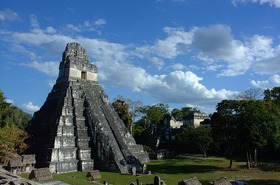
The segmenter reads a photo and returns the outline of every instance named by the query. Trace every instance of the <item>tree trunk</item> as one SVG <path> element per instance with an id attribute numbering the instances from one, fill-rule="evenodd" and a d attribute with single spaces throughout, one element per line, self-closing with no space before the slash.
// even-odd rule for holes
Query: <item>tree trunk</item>
<path id="1" fill-rule="evenodd" d="M 248 149 L 246 149 L 246 153 L 247 165 L 247 169 L 250 169 L 250 153 Z"/>
<path id="2" fill-rule="evenodd" d="M 229 168 L 232 169 L 232 165 L 233 161 L 232 156 L 230 156 L 230 161 Z"/>
<path id="3" fill-rule="evenodd" d="M 254 154 L 254 167 L 257 167 L 258 166 L 257 157 L 257 149 L 255 147 Z"/>
<path id="4" fill-rule="evenodd" d="M 249 151 L 249 160 L 250 168 L 252 168 L 252 155 L 250 149 Z"/>
<path id="5" fill-rule="evenodd" d="M 204 160 L 206 157 L 207 159 L 207 154 L 205 150 L 203 153 Z"/>

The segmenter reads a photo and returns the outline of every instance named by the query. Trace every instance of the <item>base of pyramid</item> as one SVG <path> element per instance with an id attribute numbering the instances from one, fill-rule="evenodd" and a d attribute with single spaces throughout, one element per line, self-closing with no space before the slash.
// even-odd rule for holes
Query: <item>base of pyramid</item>
<path id="1" fill-rule="evenodd" d="M 61 173 L 76 172 L 78 168 L 78 160 L 72 160 L 70 161 L 62 161 L 50 162 L 49 164 L 49 168 L 51 172 L 51 173 L 55 173 L 59 174 Z"/>
<path id="2" fill-rule="evenodd" d="M 94 160 L 83 160 L 78 162 L 79 170 L 79 171 L 86 172 L 92 171 L 94 168 Z"/>

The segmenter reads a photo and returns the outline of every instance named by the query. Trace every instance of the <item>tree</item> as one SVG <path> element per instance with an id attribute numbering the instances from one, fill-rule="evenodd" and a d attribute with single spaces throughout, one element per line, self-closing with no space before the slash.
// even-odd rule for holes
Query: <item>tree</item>
<path id="1" fill-rule="evenodd" d="M 196 128 L 193 126 L 186 126 L 188 127 L 184 128 L 182 132 L 179 136 L 179 140 L 184 142 L 187 143 L 187 146 L 193 145 L 200 150 L 203 154 L 204 158 L 208 157 L 207 156 L 207 150 L 209 149 L 210 145 L 212 142 L 211 128 L 202 126 Z"/>
<path id="2" fill-rule="evenodd" d="M 177 108 L 175 108 L 171 111 L 171 115 L 175 120 L 180 121 L 184 120 L 183 119 L 183 115 L 181 110 Z"/>
<path id="3" fill-rule="evenodd" d="M 245 90 L 245 91 L 240 93 L 236 95 L 236 98 L 239 100 L 258 100 L 262 99 L 263 95 L 263 93 L 261 89 L 257 88 L 250 88 L 252 89 Z"/>
<path id="4" fill-rule="evenodd" d="M 249 169 L 252 165 L 251 151 L 258 148 L 260 149 L 267 145 L 269 141 L 273 142 L 276 146 L 279 141 L 280 125 L 279 119 L 280 117 L 280 112 L 278 107 L 273 105 L 271 102 L 260 100 L 224 100 L 217 105 L 217 111 L 212 117 L 213 125 L 213 129 L 214 135 L 219 136 L 221 140 L 228 144 L 227 150 L 231 153 L 238 148 L 245 150 L 246 154 L 247 162 L 247 166 Z M 232 158 L 230 158 L 230 168 L 232 163 Z M 255 159 L 255 164 L 257 162 Z"/>
<path id="5" fill-rule="evenodd" d="M 0 141 L 1 139 L 0 148 L 0 157 L 2 161 L 5 161 L 8 155 L 11 154 L 17 153 L 19 154 L 26 150 L 28 147 L 28 146 L 25 142 L 25 141 L 29 136 L 25 131 L 19 128 L 14 124 L 10 124 L 12 125 L 6 125 L 2 128 L 0 130 Z"/>
<path id="6" fill-rule="evenodd" d="M 145 106 L 139 107 L 137 111 L 138 115 L 142 121 L 142 124 L 144 121 L 145 127 L 146 127 L 150 125 L 151 124 L 158 126 L 161 124 L 163 124 L 165 119 L 170 119 L 169 108 L 168 110 L 168 105 L 162 104 L 156 104 L 158 105 L 149 106 Z"/>
<path id="7" fill-rule="evenodd" d="M 23 129 L 25 128 L 28 122 L 31 118 L 31 115 L 24 112 L 20 109 L 14 106 L 9 103 L 7 103 L 2 91 L 0 89 L 0 128 L 4 127 L 5 125 L 14 124 L 20 128 Z"/>
<path id="8" fill-rule="evenodd" d="M 190 113 L 198 112 L 198 113 L 201 111 L 195 108 L 189 107 L 184 107 L 180 109 L 176 108 L 174 108 L 171 112 L 171 116 L 173 116 L 175 120 L 180 121 L 181 121 Z"/>
<path id="9" fill-rule="evenodd" d="M 264 93 L 264 100 L 273 102 L 274 103 L 279 106 L 280 106 L 280 87 L 273 87 L 275 88 L 265 90 Z"/>
<path id="10" fill-rule="evenodd" d="M 115 111 L 117 112 L 119 116 L 123 121 L 125 125 L 128 129 L 131 134 L 131 132 L 132 120 L 131 115 L 130 115 L 128 110 L 129 108 L 127 104 L 123 101 L 122 100 L 118 100 L 113 103 L 112 102 L 112 106 L 113 106 Z"/>
<path id="11" fill-rule="evenodd" d="M 138 100 L 134 101 L 128 98 L 124 98 L 123 96 L 119 95 L 118 94 L 117 98 L 114 99 L 114 101 L 120 100 L 126 102 L 124 103 L 128 105 L 128 111 L 131 117 L 133 123 L 135 121 L 136 117 L 136 113 L 138 108 L 142 106 L 143 106 L 143 102 Z"/>

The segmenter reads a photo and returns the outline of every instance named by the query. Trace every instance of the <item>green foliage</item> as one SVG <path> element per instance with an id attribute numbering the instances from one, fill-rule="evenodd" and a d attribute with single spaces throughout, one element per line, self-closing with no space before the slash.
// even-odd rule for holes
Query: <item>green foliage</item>
<path id="1" fill-rule="evenodd" d="M 198 113 L 201 111 L 195 108 L 189 107 L 184 107 L 180 109 L 176 108 L 174 108 L 171 112 L 171 116 L 172 116 L 176 119 L 174 120 L 181 121 L 186 118 L 187 115 L 191 113 L 198 112 Z"/>
<path id="2" fill-rule="evenodd" d="M 138 137 L 142 134 L 141 133 L 145 131 L 145 129 L 142 125 L 142 124 L 137 123 L 139 124 L 134 124 L 133 131 L 133 135 L 134 137 Z"/>
<path id="3" fill-rule="evenodd" d="M 119 116 L 123 121 L 125 125 L 129 130 L 129 131 L 131 130 L 132 122 L 132 118 L 129 112 L 129 108 L 128 103 L 127 105 L 124 101 L 120 100 L 116 100 L 116 101 L 112 103 L 112 105 L 114 109 L 118 114 Z"/>
<path id="4" fill-rule="evenodd" d="M 23 112 L 23 111 L 16 107 L 6 102 L 6 100 L 1 90 L 0 91 L 0 145 L 0 159 L 1 161 L 5 161 L 7 156 L 12 153 L 21 153 L 28 148 L 28 145 L 24 141 L 28 138 L 28 134 L 23 130 L 26 125 L 31 118 L 31 115 L 28 114 Z"/>
<path id="5" fill-rule="evenodd" d="M 269 144 L 267 143 L 272 143 L 275 147 L 279 146 L 280 139 L 279 135 L 280 129 L 280 124 L 279 120 L 280 116 L 280 112 L 279 108 L 269 101 L 257 100 L 224 100 L 217 105 L 217 113 L 213 114 L 212 119 L 213 134 L 216 141 L 226 143 L 227 148 L 225 149 L 231 153 L 237 149 L 243 149 L 248 153 L 247 158 L 251 156 L 251 151 L 256 149 L 260 149 Z"/>
<path id="6" fill-rule="evenodd" d="M 16 107 L 11 105 L 11 104 L 6 102 L 6 98 L 4 96 L 2 91 L 0 89 L 0 128 L 4 127 L 5 125 L 9 125 L 14 124 L 20 128 L 22 129 L 26 127 L 28 122 L 31 118 L 32 117 L 31 115 L 24 112 L 20 109 Z"/>
<path id="7" fill-rule="evenodd" d="M 29 136 L 25 131 L 17 127 L 16 125 L 12 124 L 10 125 L 6 125 L 2 128 L 0 130 L 0 142 L 1 140 L 0 147 L 0 161 L 4 162 L 9 154 L 13 154 L 15 153 L 20 154 L 28 148 L 28 146 L 25 142 L 25 141 Z"/>
<path id="8" fill-rule="evenodd" d="M 172 115 L 174 119 L 178 121 L 182 121 L 183 119 L 183 114 L 181 110 L 177 108 L 174 108 L 171 112 L 171 117 Z"/>
<path id="9" fill-rule="evenodd" d="M 275 87 L 272 89 L 268 89 L 264 91 L 264 100 L 273 102 L 274 103 L 279 106 L 280 106 L 280 87 Z"/>
<path id="10" fill-rule="evenodd" d="M 146 127 L 151 124 L 158 125 L 163 123 L 165 119 L 170 119 L 169 108 L 168 110 L 168 105 L 160 104 L 156 104 L 158 105 L 148 106 L 143 106 L 138 108 L 137 112 L 140 118 L 145 125 L 144 127 Z"/>
<path id="11" fill-rule="evenodd" d="M 203 153 L 204 157 L 207 157 L 207 150 L 209 149 L 210 145 L 212 142 L 211 128 L 202 126 L 196 128 L 193 126 L 186 126 L 179 135 L 179 141 L 188 147 L 194 147 L 198 149 Z"/>

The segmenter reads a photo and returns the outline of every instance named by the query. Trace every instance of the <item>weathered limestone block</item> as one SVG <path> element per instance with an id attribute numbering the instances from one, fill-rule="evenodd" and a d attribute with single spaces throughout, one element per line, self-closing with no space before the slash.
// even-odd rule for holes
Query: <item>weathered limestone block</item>
<path id="1" fill-rule="evenodd" d="M 194 177 L 190 178 L 183 180 L 179 182 L 178 181 L 178 185 L 201 185 L 201 184 L 197 178 L 198 177 Z"/>
<path id="2" fill-rule="evenodd" d="M 55 140 L 54 148 L 64 148 L 66 147 L 75 148 L 75 138 L 72 136 L 57 136 L 56 135 Z"/>
<path id="3" fill-rule="evenodd" d="M 86 176 L 87 178 L 91 178 L 92 181 L 97 181 L 101 180 L 101 175 L 99 171 L 100 170 L 92 170 L 94 171 L 89 171 Z"/>
<path id="4" fill-rule="evenodd" d="M 60 161 L 50 162 L 49 164 L 49 168 L 51 172 L 52 173 L 59 173 L 57 174 L 64 173 L 73 172 L 77 171 L 78 167 L 78 160 L 73 160 L 69 161 Z"/>
<path id="5" fill-rule="evenodd" d="M 225 177 L 218 179 L 213 182 L 213 185 L 231 185 L 230 181 Z"/>

